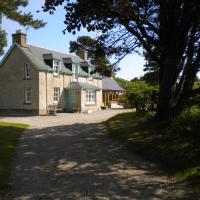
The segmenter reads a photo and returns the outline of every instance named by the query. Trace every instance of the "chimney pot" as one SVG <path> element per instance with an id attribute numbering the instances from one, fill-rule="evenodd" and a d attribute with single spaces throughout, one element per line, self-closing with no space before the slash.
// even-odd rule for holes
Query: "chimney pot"
<path id="1" fill-rule="evenodd" d="M 78 52 L 77 51 L 77 55 L 82 59 L 85 61 L 88 61 L 88 51 L 86 50 L 82 50 Z"/>
<path id="2" fill-rule="evenodd" d="M 27 47 L 26 38 L 26 34 L 21 31 L 22 30 L 17 30 L 15 34 L 12 35 L 12 42 L 15 43 L 19 44 L 21 47 Z"/>

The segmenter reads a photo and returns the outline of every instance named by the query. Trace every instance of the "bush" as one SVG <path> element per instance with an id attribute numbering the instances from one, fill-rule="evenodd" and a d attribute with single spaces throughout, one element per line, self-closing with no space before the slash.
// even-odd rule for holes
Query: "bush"
<path id="1" fill-rule="evenodd" d="M 151 86 L 145 82 L 143 81 L 137 81 L 133 82 L 130 82 L 126 89 L 126 95 L 121 98 L 121 102 L 127 107 L 128 104 L 130 108 L 131 107 L 135 107 L 136 108 L 136 112 L 147 111 L 154 111 L 156 108 L 158 96 L 158 87 L 156 86 Z"/>
<path id="2" fill-rule="evenodd" d="M 192 107 L 187 109 L 180 114 L 180 115 L 176 117 L 172 123 L 172 125 L 171 127 L 173 132 L 178 134 L 182 134 L 188 136 L 200 136 L 200 109 L 198 106 L 194 106 Z"/>

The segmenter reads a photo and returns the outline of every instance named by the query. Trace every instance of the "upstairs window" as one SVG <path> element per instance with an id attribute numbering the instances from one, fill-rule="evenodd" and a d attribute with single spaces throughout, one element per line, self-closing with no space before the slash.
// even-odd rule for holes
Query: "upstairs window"
<path id="1" fill-rule="evenodd" d="M 88 72 L 88 68 L 89 70 L 88 66 L 82 66 L 83 72 L 84 70 L 87 74 Z"/>
<path id="2" fill-rule="evenodd" d="M 76 78 L 78 76 L 79 72 L 79 65 L 77 64 L 76 63 L 73 67 L 73 74 Z"/>
<path id="3" fill-rule="evenodd" d="M 88 72 L 89 76 L 92 76 L 94 73 L 94 68 L 92 67 L 88 67 Z"/>
<path id="4" fill-rule="evenodd" d="M 96 102 L 96 91 L 94 90 L 86 90 L 86 104 L 95 104 Z"/>
<path id="5" fill-rule="evenodd" d="M 60 63 L 62 63 L 58 60 L 53 60 L 53 71 L 57 76 L 60 72 Z"/>
<path id="6" fill-rule="evenodd" d="M 64 63 L 65 67 L 71 71 L 72 71 L 72 63 Z"/>
<path id="7" fill-rule="evenodd" d="M 31 102 L 31 88 L 29 87 L 27 88 L 25 88 L 25 102 L 26 104 L 30 104 Z"/>
<path id="8" fill-rule="evenodd" d="M 92 68 L 88 67 L 88 71 L 89 77 L 91 74 L 91 69 Z"/>
<path id="9" fill-rule="evenodd" d="M 60 99 L 60 88 L 59 87 L 55 87 L 54 89 L 53 100 L 54 103 L 58 103 Z"/>
<path id="10" fill-rule="evenodd" d="M 24 71 L 24 76 L 26 79 L 30 79 L 30 65 L 26 63 L 25 62 Z"/>

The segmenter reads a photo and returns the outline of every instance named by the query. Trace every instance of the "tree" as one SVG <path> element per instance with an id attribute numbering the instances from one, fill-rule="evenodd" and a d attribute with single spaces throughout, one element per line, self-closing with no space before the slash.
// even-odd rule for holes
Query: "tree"
<path id="1" fill-rule="evenodd" d="M 136 108 L 136 112 L 147 111 L 155 111 L 155 109 L 157 101 L 158 94 L 157 90 L 158 90 L 156 86 L 151 86 L 147 83 L 144 81 L 133 81 L 135 82 L 130 82 L 126 90 L 126 94 L 128 102 L 133 106 Z"/>
<path id="2" fill-rule="evenodd" d="M 126 90 L 127 90 L 128 87 L 130 83 L 131 82 L 127 80 L 122 78 L 116 77 L 113 78 L 117 81 L 120 86 Z"/>
<path id="3" fill-rule="evenodd" d="M 20 6 L 25 7 L 28 5 L 28 0 L 12 0 L 14 1 L 6 0 L 0 0 L 0 39 L 1 37 L 0 46 L 0 55 L 4 54 L 3 49 L 7 44 L 6 35 L 5 29 L 4 31 L 1 27 L 2 19 L 2 17 L 5 16 L 10 19 L 18 22 L 22 25 L 24 26 L 28 26 L 32 27 L 36 29 L 43 27 L 45 24 L 46 23 L 41 20 L 35 20 L 34 21 L 33 16 L 30 12 L 28 13 L 22 13 L 19 9 Z"/>
<path id="4" fill-rule="evenodd" d="M 159 87 L 150 85 L 144 81 L 137 78 L 135 78 L 130 81 L 126 80 L 121 78 L 115 77 L 115 79 L 126 91 L 127 92 L 123 95 L 121 97 L 119 100 L 125 107 L 134 107 L 136 108 L 136 112 L 147 111 L 155 111 L 156 103 L 157 105 L 158 92 L 158 88 Z"/>
<path id="5" fill-rule="evenodd" d="M 0 57 L 4 52 L 3 48 L 7 45 L 6 34 L 6 32 L 0 28 L 0 39 L 1 37 L 0 44 Z"/>
<path id="6" fill-rule="evenodd" d="M 109 77 L 117 70 L 113 68 L 106 56 L 103 48 L 99 45 L 97 41 L 88 36 L 82 36 L 77 38 L 77 41 L 70 41 L 70 51 L 71 53 L 75 53 L 77 54 L 83 50 L 87 50 L 88 52 L 88 56 L 90 59 L 91 65 L 92 63 L 95 67 L 95 72 L 98 72 L 104 76 L 108 76 Z"/>
<path id="7" fill-rule="evenodd" d="M 141 77 L 141 79 L 146 81 L 148 83 L 152 85 L 157 85 L 159 82 L 159 67 L 157 63 L 153 60 L 151 58 L 147 52 L 142 53 L 144 54 L 144 59 L 145 57 L 146 62 L 144 66 L 144 70 L 143 71 L 145 72 L 144 76 Z"/>
<path id="8" fill-rule="evenodd" d="M 193 86 L 196 75 L 200 67 L 200 5 L 198 0 L 119 0 L 102 0 L 98 1 L 88 0 L 80 0 L 76 1 L 68 0 L 65 6 L 66 14 L 65 22 L 66 26 L 65 31 L 75 33 L 83 27 L 90 31 L 101 31 L 101 35 L 99 41 L 104 44 L 107 54 L 116 54 L 121 59 L 129 53 L 136 51 L 142 46 L 151 58 L 159 67 L 159 93 L 158 104 L 156 114 L 157 118 L 163 120 L 169 119 L 180 112 L 187 104 L 190 97 L 200 92 L 200 88 L 193 90 Z M 49 11 L 52 15 L 57 5 L 63 4 L 64 0 L 46 0 L 44 6 L 44 11 Z"/>

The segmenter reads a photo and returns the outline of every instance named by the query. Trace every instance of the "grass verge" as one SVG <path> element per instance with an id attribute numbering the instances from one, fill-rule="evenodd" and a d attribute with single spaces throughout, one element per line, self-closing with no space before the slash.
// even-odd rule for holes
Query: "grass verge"
<path id="1" fill-rule="evenodd" d="M 105 122 L 111 135 L 122 143 L 126 145 L 128 149 L 137 154 L 145 159 L 152 161 L 160 166 L 161 169 L 165 171 L 170 175 L 175 177 L 178 181 L 184 181 L 190 183 L 194 187 L 199 190 L 200 182 L 200 134 L 198 134 L 200 129 L 200 123 L 194 125 L 193 122 L 197 123 L 196 119 L 195 117 L 191 118 L 190 114 L 184 114 L 183 117 L 177 118 L 171 126 L 167 127 L 157 123 L 153 119 L 153 113 L 148 113 L 141 115 L 134 113 L 124 113 L 126 114 L 121 114 L 114 117 Z M 191 120 L 188 123 L 187 117 Z M 186 123 L 187 120 L 187 125 L 182 123 Z M 195 127 L 195 130 L 192 129 Z M 200 115 L 200 109 L 199 112 Z"/>
<path id="2" fill-rule="evenodd" d="M 24 124 L 4 123 L 0 122 L 0 199 L 5 194 L 8 189 L 8 180 L 10 173 L 12 160 L 14 155 L 15 150 L 20 138 L 21 134 L 21 133 L 29 126 Z"/>

